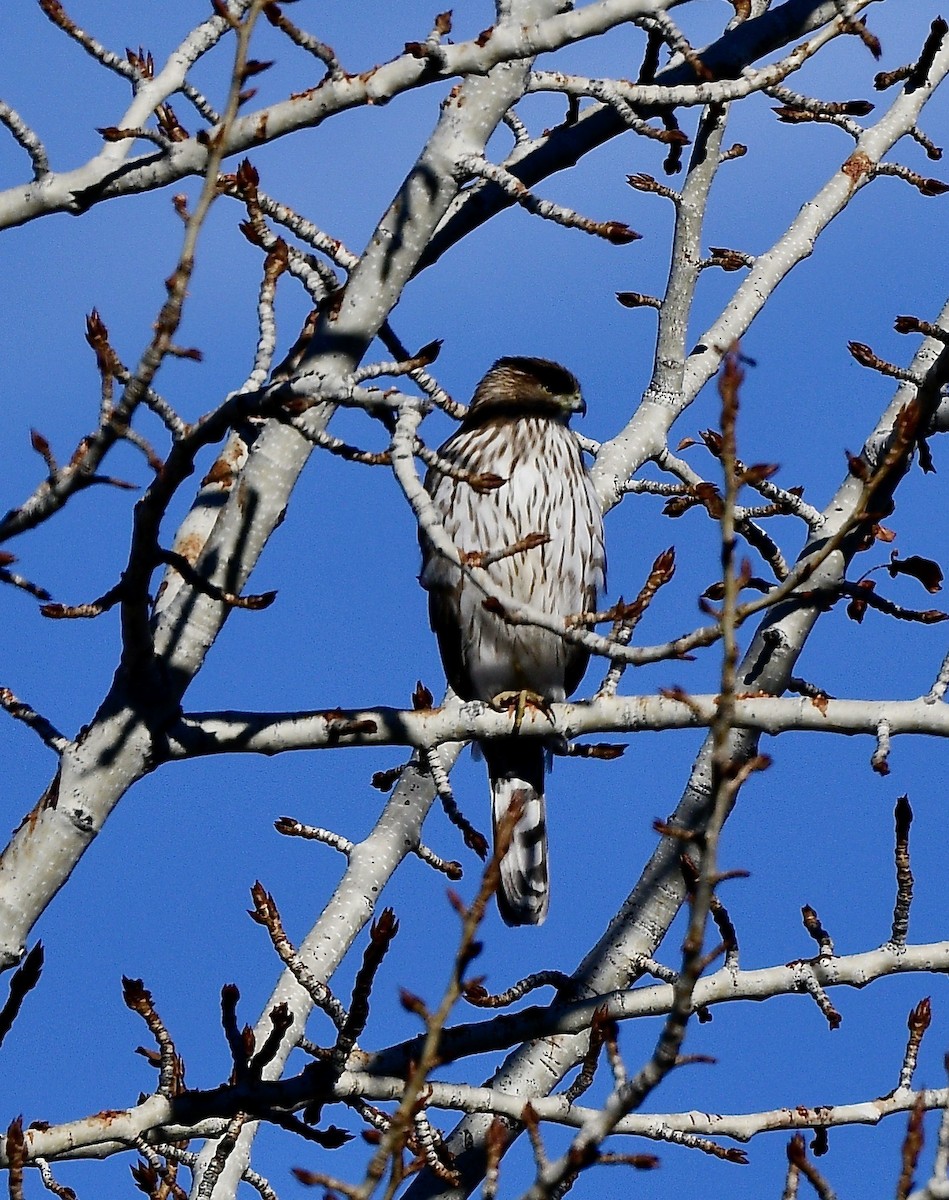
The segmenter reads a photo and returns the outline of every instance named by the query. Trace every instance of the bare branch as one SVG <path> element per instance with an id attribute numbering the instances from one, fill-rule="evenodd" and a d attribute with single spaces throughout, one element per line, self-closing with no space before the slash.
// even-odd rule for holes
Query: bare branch
<path id="1" fill-rule="evenodd" d="M 15 139 L 29 155 L 33 168 L 33 179 L 38 182 L 48 174 L 50 170 L 47 152 L 42 142 L 36 133 L 9 104 L 0 99 L 0 121 L 8 128 Z"/>

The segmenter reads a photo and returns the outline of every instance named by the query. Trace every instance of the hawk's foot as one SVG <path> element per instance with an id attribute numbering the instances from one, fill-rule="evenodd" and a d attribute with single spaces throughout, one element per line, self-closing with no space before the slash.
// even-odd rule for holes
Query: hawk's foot
<path id="1" fill-rule="evenodd" d="M 498 711 L 512 711 L 514 716 L 514 732 L 519 734 L 526 711 L 530 707 L 540 710 L 553 725 L 553 716 L 550 702 L 539 693 L 526 689 L 521 690 L 510 690 L 499 693 L 488 702 L 490 707 Z"/>

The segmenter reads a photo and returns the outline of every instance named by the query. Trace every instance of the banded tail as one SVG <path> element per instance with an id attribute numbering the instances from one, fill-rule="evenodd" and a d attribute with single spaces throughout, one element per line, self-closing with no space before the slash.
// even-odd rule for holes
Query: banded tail
<path id="1" fill-rule="evenodd" d="M 549 903 L 549 892 L 544 785 L 546 751 L 542 740 L 502 737 L 482 744 L 482 750 L 488 767 L 492 798 L 492 820 L 495 839 L 500 824 L 512 803 L 516 801 L 522 805 L 522 811 L 514 827 L 511 843 L 500 864 L 501 877 L 497 897 L 500 914 L 507 925 L 539 925 L 546 919 Z"/>

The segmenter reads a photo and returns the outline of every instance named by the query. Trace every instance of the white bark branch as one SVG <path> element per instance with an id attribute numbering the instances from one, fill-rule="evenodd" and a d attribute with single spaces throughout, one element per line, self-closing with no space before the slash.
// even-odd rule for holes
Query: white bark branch
<path id="1" fill-rule="evenodd" d="M 513 716 L 478 700 L 426 711 L 388 708 L 334 710 L 322 712 L 274 713 L 232 712 L 186 714 L 169 733 L 168 757 L 175 760 L 222 753 L 275 754 L 292 751 L 347 747 L 386 746 L 434 747 L 444 743 L 510 735 Z M 949 737 L 949 705 L 926 696 L 908 700 L 818 699 L 792 697 L 756 696 L 735 700 L 735 727 L 776 736 L 790 731 L 876 736 L 883 722 L 891 737 L 908 734 Z M 687 701 L 661 695 L 606 696 L 592 701 L 552 704 L 545 714 L 528 708 L 521 725 L 521 736 L 549 737 L 553 731 L 570 738 L 596 733 L 636 734 L 643 731 L 707 728 L 714 719 L 716 695 L 689 695 Z"/>
<path id="2" fill-rule="evenodd" d="M 153 1095 L 132 1109 L 95 1115 L 65 1124 L 24 1131 L 28 1161 L 105 1157 L 133 1149 L 138 1140 L 179 1141 L 222 1133 L 231 1112 L 247 1109 L 294 1111 L 322 1093 L 307 1070 L 284 1081 L 185 1093 L 175 1098 Z M 911 1107 L 918 1093 L 928 1109 L 945 1105 L 947 1089 L 916 1093 L 903 1085 L 888 1096 L 856 1104 L 778 1109 L 772 1112 L 726 1115 L 698 1112 L 632 1115 L 619 1122 L 614 1132 L 667 1140 L 671 1130 L 745 1140 L 766 1131 L 871 1123 Z M 615 1020 L 665 1016 L 672 1005 L 673 985 L 659 983 L 584 1001 L 498 1016 L 483 1023 L 446 1029 L 444 1043 L 446 1058 L 452 1061 L 539 1036 L 563 1036 L 588 1030 L 600 1006 Z M 949 942 L 895 948 L 887 946 L 860 954 L 807 961 L 821 987 L 861 987 L 892 974 L 949 972 Z M 400 1100 L 406 1087 L 404 1072 L 418 1053 L 421 1038 L 374 1054 L 357 1050 L 325 1099 Z M 694 1008 L 736 1001 L 759 1001 L 776 996 L 803 993 L 798 963 L 747 971 L 722 969 L 698 981 L 693 998 Z M 428 1107 L 521 1118 L 526 1098 L 495 1088 L 432 1080 L 426 1100 Z M 570 1104 L 563 1096 L 530 1100 L 541 1119 L 579 1128 L 598 1111 Z M 7 1165 L 4 1148 L 0 1145 L 0 1168 Z"/>
<path id="3" fill-rule="evenodd" d="M 479 39 L 440 47 L 440 66 L 433 72 L 430 60 L 407 53 L 370 70 L 327 79 L 317 88 L 243 116 L 230 130 L 225 143 L 226 157 L 242 153 L 295 131 L 320 124 L 334 114 L 360 106 L 384 104 L 403 92 L 451 78 L 485 76 L 499 65 L 517 63 L 598 34 L 639 16 L 669 7 L 684 0 L 597 0 L 576 10 L 541 16 L 520 23 L 500 22 L 482 45 Z M 41 189 L 29 184 L 0 192 L 0 229 L 19 225 L 54 211 L 80 213 L 102 200 L 163 187 L 206 169 L 208 150 L 195 136 L 172 145 L 166 153 L 145 155 L 129 160 L 134 138 L 106 144 L 102 151 L 83 166 L 69 171 L 45 173 Z M 156 107 L 183 87 L 188 70 L 228 26 L 216 16 L 194 30 L 152 80 L 142 82 L 131 105 L 114 125 L 123 130 L 144 125 Z"/>

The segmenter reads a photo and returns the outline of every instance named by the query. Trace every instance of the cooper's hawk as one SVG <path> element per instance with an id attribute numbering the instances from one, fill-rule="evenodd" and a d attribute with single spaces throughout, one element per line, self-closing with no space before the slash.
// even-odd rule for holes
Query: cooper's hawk
<path id="1" fill-rule="evenodd" d="M 438 456 L 465 472 L 499 475 L 505 483 L 486 492 L 433 467 L 424 482 L 451 539 L 461 552 L 502 551 L 532 534 L 547 534 L 548 542 L 489 563 L 486 569 L 500 594 L 558 619 L 593 609 L 605 581 L 605 557 L 601 511 L 576 439 L 567 426 L 572 413 L 586 411 L 577 380 L 568 370 L 543 358 L 507 357 L 497 360 L 478 385 L 461 426 L 440 448 Z M 508 692 L 530 692 L 548 702 L 562 701 L 577 687 L 587 665 L 588 652 L 551 631 L 528 624 L 511 624 L 484 605 L 484 595 L 466 574 L 435 551 L 423 534 L 422 585 L 428 590 L 430 616 L 449 684 L 462 699 L 491 701 Z M 544 787 L 546 748 L 543 738 L 514 736 L 488 740 L 481 745 L 491 784 L 494 830 L 514 800 L 523 803 L 512 841 L 502 861 L 498 904 L 503 919 L 510 925 L 542 923 L 549 907 Z"/>

